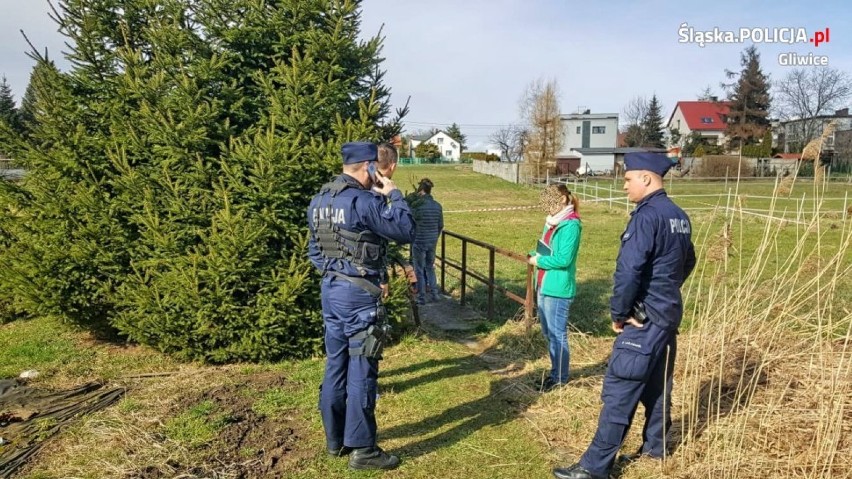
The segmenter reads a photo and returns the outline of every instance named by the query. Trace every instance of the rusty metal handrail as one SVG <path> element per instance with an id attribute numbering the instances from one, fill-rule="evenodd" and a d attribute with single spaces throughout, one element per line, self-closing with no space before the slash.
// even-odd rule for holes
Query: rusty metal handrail
<path id="1" fill-rule="evenodd" d="M 525 320 L 529 321 L 533 316 L 534 303 L 533 284 L 533 266 L 528 264 L 526 256 L 455 232 L 444 230 L 441 234 L 441 246 L 439 259 L 441 263 L 441 289 L 445 292 L 446 272 L 447 265 L 460 272 L 460 304 L 465 306 L 467 275 L 487 285 L 488 293 L 487 318 L 492 320 L 494 312 L 494 291 L 496 290 L 504 294 L 508 298 L 524 306 L 525 314 Z M 495 261 L 496 253 L 527 265 L 526 293 L 524 298 L 495 283 L 494 277 Z M 468 243 L 485 249 L 489 251 L 489 264 L 487 277 L 468 268 L 467 263 L 467 247 Z M 462 250 L 460 263 L 451 260 L 446 257 L 446 236 L 462 240 Z"/>

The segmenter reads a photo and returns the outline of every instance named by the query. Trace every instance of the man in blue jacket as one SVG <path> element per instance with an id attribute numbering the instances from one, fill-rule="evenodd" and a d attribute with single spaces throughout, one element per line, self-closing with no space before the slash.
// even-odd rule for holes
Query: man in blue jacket
<path id="1" fill-rule="evenodd" d="M 557 479 L 607 479 L 631 423 L 638 403 L 643 403 L 646 418 L 641 454 L 662 459 L 666 454 L 666 439 L 670 426 L 671 392 L 677 333 L 683 314 L 683 303 L 680 288 L 694 268 L 696 261 L 691 235 L 691 223 L 685 212 L 671 201 L 663 188 L 663 177 L 672 164 L 664 154 L 642 152 L 625 154 L 625 190 L 629 200 L 637 205 L 621 238 L 621 246 L 617 261 L 611 305 L 612 328 L 618 335 L 615 341 L 602 388 L 603 405 L 597 430 L 592 442 L 577 464 L 552 470 Z"/>
<path id="2" fill-rule="evenodd" d="M 349 467 L 355 469 L 392 469 L 399 465 L 399 457 L 387 454 L 377 446 L 375 408 L 377 393 L 378 365 L 386 332 L 380 284 L 385 281 L 387 242 L 411 243 L 415 228 L 409 207 L 391 179 L 383 176 L 376 167 L 377 149 L 375 144 L 364 142 L 345 143 L 342 148 L 343 173 L 332 182 L 324 185 L 311 202 L 307 212 L 310 235 L 308 256 L 315 267 L 322 273 L 321 296 L 325 335 L 326 367 L 320 395 L 320 408 L 329 455 L 339 456 L 351 453 Z"/>
<path id="3" fill-rule="evenodd" d="M 418 287 L 418 304 L 424 305 L 427 299 L 426 290 L 429 289 L 428 300 L 437 301 L 439 296 L 434 264 L 435 262 L 437 242 L 444 227 L 442 206 L 431 196 L 433 182 L 427 178 L 423 178 L 420 182 L 417 192 L 421 200 L 414 212 L 416 223 L 416 235 L 411 247 L 412 262 L 416 271 Z"/>

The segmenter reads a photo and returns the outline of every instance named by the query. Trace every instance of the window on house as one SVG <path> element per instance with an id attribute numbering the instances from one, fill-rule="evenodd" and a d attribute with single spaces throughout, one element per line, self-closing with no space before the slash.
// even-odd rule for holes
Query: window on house
<path id="1" fill-rule="evenodd" d="M 713 123 L 713 121 L 712 117 L 702 117 L 701 119 L 701 123 L 705 124 L 709 124 Z"/>
<path id="2" fill-rule="evenodd" d="M 445 152 L 445 156 L 448 157 L 452 157 L 452 152 L 453 154 L 452 150 L 446 150 Z"/>
<path id="3" fill-rule="evenodd" d="M 605 134 L 605 126 L 593 126 L 592 129 L 592 133 L 595 134 Z"/>
<path id="4" fill-rule="evenodd" d="M 581 134 L 581 126 L 577 126 L 576 129 L 576 134 Z"/>
<path id="5" fill-rule="evenodd" d="M 451 148 L 457 148 L 457 144 L 455 142 L 451 142 L 450 144 Z"/>
<path id="6" fill-rule="evenodd" d="M 438 145 L 442 145 L 443 144 L 443 140 L 445 139 L 441 138 L 437 138 L 436 140 Z"/>

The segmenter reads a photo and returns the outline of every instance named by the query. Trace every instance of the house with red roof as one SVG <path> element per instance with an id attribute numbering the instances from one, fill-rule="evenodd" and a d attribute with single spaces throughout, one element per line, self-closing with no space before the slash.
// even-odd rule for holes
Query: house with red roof
<path id="1" fill-rule="evenodd" d="M 680 133 L 682 142 L 693 132 L 697 132 L 701 137 L 706 138 L 709 144 L 723 145 L 725 141 L 725 132 L 727 125 L 727 117 L 730 107 L 730 102 L 722 101 L 678 101 L 667 123 L 667 130 L 675 129 Z"/>

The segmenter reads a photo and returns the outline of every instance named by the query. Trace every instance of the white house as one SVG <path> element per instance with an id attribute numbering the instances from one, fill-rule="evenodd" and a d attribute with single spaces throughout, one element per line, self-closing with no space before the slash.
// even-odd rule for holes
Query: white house
<path id="1" fill-rule="evenodd" d="M 557 156 L 557 161 L 566 160 L 578 167 L 572 170 L 582 173 L 601 173 L 613 171 L 615 163 L 615 150 L 617 146 L 618 128 L 618 113 L 601 113 L 593 114 L 587 110 L 583 113 L 561 115 L 564 137 L 563 148 Z"/>
<path id="2" fill-rule="evenodd" d="M 676 129 L 680 134 L 680 144 L 670 146 L 681 146 L 688 136 L 694 132 L 707 140 L 708 144 L 717 145 L 724 145 L 726 140 L 725 133 L 727 126 L 727 118 L 730 108 L 730 102 L 706 101 L 678 101 L 670 117 L 666 127 L 667 130 Z"/>
<path id="3" fill-rule="evenodd" d="M 451 137 L 445 132 L 440 130 L 430 136 L 420 137 L 420 138 L 412 136 L 410 140 L 411 149 L 413 149 L 423 142 L 430 143 L 437 145 L 443 158 L 450 159 L 454 161 L 460 161 L 461 148 L 459 142 Z"/>

